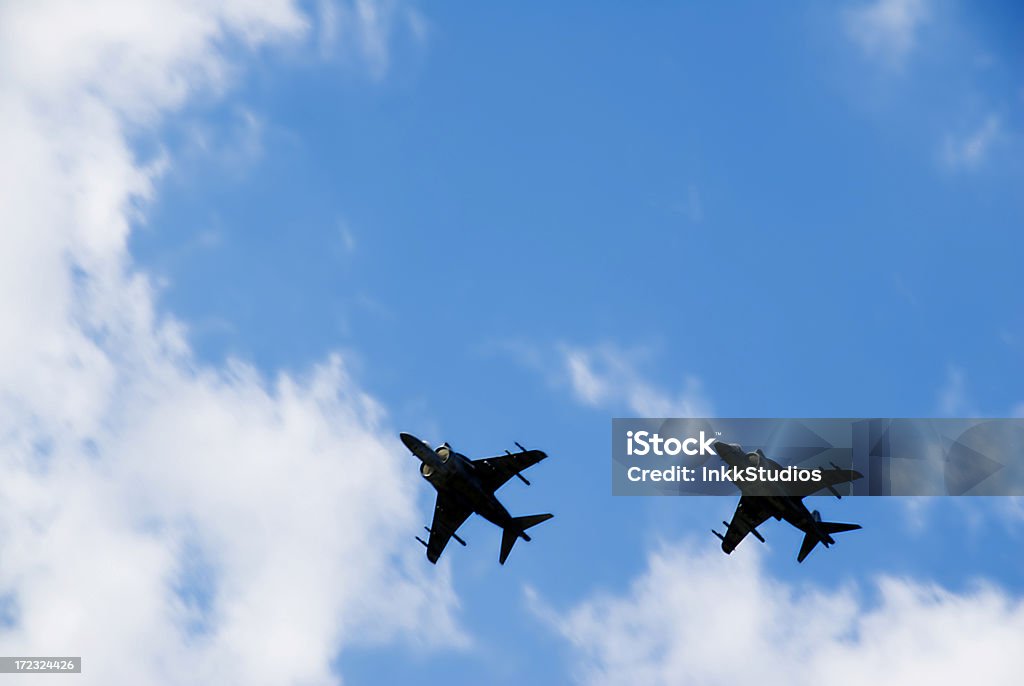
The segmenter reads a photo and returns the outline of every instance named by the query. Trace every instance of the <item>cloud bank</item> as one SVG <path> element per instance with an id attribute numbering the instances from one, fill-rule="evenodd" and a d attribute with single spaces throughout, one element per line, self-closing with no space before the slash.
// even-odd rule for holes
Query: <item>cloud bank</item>
<path id="1" fill-rule="evenodd" d="M 536 613 L 571 646 L 578 682 L 592 684 L 681 684 L 709 686 L 743 683 L 786 686 L 930 683 L 938 685 L 973 683 L 1008 685 L 1018 682 L 1024 662 L 1018 643 L 1024 632 L 1024 602 L 994 587 L 981 585 L 962 593 L 902 578 L 880 577 L 864 588 L 850 585 L 831 590 L 771 577 L 763 570 L 757 548 L 727 557 L 718 551 L 700 552 L 692 545 L 678 544 L 660 548 L 649 556 L 647 569 L 621 594 L 598 593 L 565 611 L 557 610 L 530 590 L 527 595 Z"/>
<path id="2" fill-rule="evenodd" d="M 194 359 L 178 322 L 157 313 L 150 281 L 134 267 L 126 245 L 168 161 L 137 159 L 130 140 L 156 126 L 197 94 L 227 93 L 241 57 L 259 48 L 306 40 L 310 28 L 295 2 L 234 0 L 224 3 L 158 0 L 80 4 L 56 0 L 0 6 L 0 192 L 0 464 L 0 596 L 3 600 L 0 655 L 83 655 L 82 684 L 331 684 L 340 681 L 331 666 L 345 647 L 383 640 L 464 641 L 450 614 L 456 605 L 444 567 L 426 570 L 407 534 L 415 528 L 415 473 L 394 442 L 383 408 L 348 376 L 342 357 L 332 356 L 300 378 L 282 374 L 269 381 L 243 361 L 212 368 Z"/>

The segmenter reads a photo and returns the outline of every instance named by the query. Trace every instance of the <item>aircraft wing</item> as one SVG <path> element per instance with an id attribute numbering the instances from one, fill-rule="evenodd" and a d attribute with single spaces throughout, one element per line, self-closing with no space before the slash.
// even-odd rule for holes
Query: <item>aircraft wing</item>
<path id="1" fill-rule="evenodd" d="M 786 494 L 802 498 L 824 489 L 837 485 L 851 482 L 864 477 L 861 473 L 854 470 L 833 468 L 822 471 L 822 477 L 820 481 L 797 482 L 785 485 Z"/>
<path id="2" fill-rule="evenodd" d="M 438 493 L 427 545 L 427 556 L 431 563 L 436 563 L 451 537 L 472 513 L 471 509 L 463 505 L 449 495 Z"/>
<path id="3" fill-rule="evenodd" d="M 749 533 L 766 520 L 771 514 L 763 503 L 764 499 L 754 496 L 742 496 L 724 537 L 722 539 L 722 550 L 727 553 L 731 553 L 744 538 Z M 759 534 L 755 534 L 760 538 Z"/>
<path id="4" fill-rule="evenodd" d="M 485 490 L 493 493 L 511 478 L 547 457 L 545 452 L 538 450 L 528 450 L 520 452 L 480 459 L 471 461 L 480 479 Z"/>

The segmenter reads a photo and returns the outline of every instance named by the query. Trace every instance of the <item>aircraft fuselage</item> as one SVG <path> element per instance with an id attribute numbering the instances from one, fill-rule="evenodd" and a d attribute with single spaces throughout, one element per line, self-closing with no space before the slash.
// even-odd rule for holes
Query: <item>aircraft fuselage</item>
<path id="1" fill-rule="evenodd" d="M 805 533 L 811 533 L 827 546 L 835 542 L 833 538 L 819 527 L 814 516 L 804 503 L 801 497 L 786 494 L 786 483 L 771 481 L 744 481 L 735 483 L 744 496 L 755 496 L 763 499 L 761 503 L 768 505 L 773 517 L 777 520 L 784 520 Z M 762 467 L 769 470 L 782 470 L 781 465 L 760 453 L 748 453 L 731 444 L 719 442 L 715 444 L 717 455 L 730 466 L 742 469 L 751 466 Z"/>
<path id="2" fill-rule="evenodd" d="M 506 508 L 501 504 L 493 493 L 489 493 L 482 487 L 480 478 L 475 474 L 476 468 L 466 456 L 446 448 L 440 453 L 418 438 L 404 432 L 401 436 L 402 441 L 417 458 L 421 460 L 420 473 L 439 493 L 443 492 L 461 504 L 499 527 L 504 528 L 510 524 L 512 518 Z"/>

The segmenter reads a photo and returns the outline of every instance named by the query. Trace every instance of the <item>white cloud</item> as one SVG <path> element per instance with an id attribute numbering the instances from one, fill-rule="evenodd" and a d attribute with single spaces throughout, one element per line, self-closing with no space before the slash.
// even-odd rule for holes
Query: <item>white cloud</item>
<path id="1" fill-rule="evenodd" d="M 952 171 L 977 169 L 985 160 L 1003 135 L 1002 125 L 999 117 L 990 114 L 974 131 L 962 137 L 947 135 L 944 140 L 941 153 L 942 163 Z"/>
<path id="2" fill-rule="evenodd" d="M 710 416 L 710 404 L 704 396 L 698 380 L 694 377 L 686 378 L 684 389 L 676 393 L 666 391 L 645 380 L 635 367 L 635 355 L 609 344 L 588 348 L 564 345 L 560 347 L 563 372 L 567 376 L 574 395 L 581 403 L 596 407 L 624 407 L 639 416 L 658 417 L 695 417 Z"/>
<path id="3" fill-rule="evenodd" d="M 197 92 L 224 92 L 230 85 L 233 46 L 254 47 L 304 38 L 307 22 L 292 2 L 140 0 L 83 4 L 56 0 L 0 6 L 0 215 L 0 425 L 0 594 L 9 597 L 13 623 L 0 629 L 0 654 L 82 654 L 84 684 L 335 684 L 330 666 L 341 650 L 360 643 L 401 638 L 412 643 L 461 641 L 446 567 L 427 568 L 410 537 L 418 518 L 416 471 L 395 442 L 382 408 L 347 375 L 341 357 L 331 357 L 301 379 L 282 374 L 270 383 L 244 362 L 213 369 L 194 360 L 177 322 L 157 315 L 150 281 L 133 267 L 126 243 L 166 161 L 142 163 L 131 152 L 130 137 L 152 128 Z"/>
<path id="4" fill-rule="evenodd" d="M 527 591 L 534 610 L 572 647 L 578 682 L 592 684 L 691 684 L 708 686 L 743 683 L 796 686 L 826 683 L 837 685 L 926 683 L 940 685 L 968 682 L 1007 685 L 1017 683 L 1024 661 L 1018 648 L 1024 629 L 1024 602 L 997 588 L 983 585 L 961 593 L 908 579 L 880 577 L 866 591 L 849 585 L 833 590 L 772 577 L 763 569 L 757 549 L 745 550 L 743 556 L 699 551 L 690 545 L 666 546 L 650 555 L 648 567 L 623 594 L 599 593 L 563 612 Z"/>
<path id="5" fill-rule="evenodd" d="M 930 11 L 925 0 L 877 0 L 873 2 L 847 11 L 844 15 L 845 28 L 850 38 L 854 40 L 868 57 L 875 59 L 890 67 L 900 67 L 915 47 L 918 32 L 922 24 L 928 19 Z"/>

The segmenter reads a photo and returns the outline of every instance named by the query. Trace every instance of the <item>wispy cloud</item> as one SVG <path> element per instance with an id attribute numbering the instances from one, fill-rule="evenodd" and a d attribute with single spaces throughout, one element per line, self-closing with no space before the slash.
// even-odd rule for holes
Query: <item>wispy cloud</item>
<path id="1" fill-rule="evenodd" d="M 350 256 L 356 251 L 357 245 L 356 236 L 349 223 L 342 218 L 337 224 L 341 248 L 345 256 Z"/>
<path id="2" fill-rule="evenodd" d="M 928 4 L 923 0 L 876 0 L 871 3 L 846 11 L 843 18 L 847 33 L 868 57 L 876 60 L 890 68 L 901 68 L 915 47 L 919 30 L 930 14 Z"/>
<path id="3" fill-rule="evenodd" d="M 390 66 L 390 44 L 395 33 L 404 28 L 417 42 L 425 41 L 428 31 L 427 21 L 417 9 L 402 0 L 354 0 L 350 2 L 341 2 L 334 0 L 320 0 L 317 7 L 318 17 L 318 47 L 322 58 L 330 58 L 339 54 L 355 56 L 361 65 L 365 66 L 374 78 L 383 78 Z"/>
<path id="4" fill-rule="evenodd" d="M 929 521 L 929 513 L 936 501 L 936 497 L 921 496 L 900 498 L 900 501 L 903 507 L 904 523 L 909 532 L 916 535 L 920 535 L 926 531 Z"/>
<path id="5" fill-rule="evenodd" d="M 636 367 L 639 355 L 611 344 L 588 347 L 564 345 L 559 347 L 562 373 L 566 375 L 575 398 L 586 405 L 611 409 L 622 408 L 640 416 L 661 417 L 698 417 L 710 415 L 710 404 L 704 395 L 699 380 L 695 377 L 687 377 L 678 391 L 665 390 L 664 386 L 647 381 Z"/>
<path id="6" fill-rule="evenodd" d="M 990 684 L 1014 684 L 1021 667 L 1017 647 L 1024 628 L 1024 601 L 998 588 L 985 585 L 957 593 L 930 583 L 904 578 L 881 577 L 874 580 L 867 592 L 852 586 L 826 590 L 804 582 L 795 584 L 766 572 L 756 548 L 728 557 L 715 550 L 705 553 L 691 544 L 665 546 L 650 554 L 647 567 L 623 593 L 600 592 L 565 610 L 556 608 L 528 589 L 527 599 L 534 612 L 570 645 L 579 682 L 591 684 L 733 684 L 749 682 L 767 685 L 862 684 L 898 685 L 911 681 L 953 685 L 967 681 Z"/>
<path id="7" fill-rule="evenodd" d="M 977 169 L 983 164 L 1003 135 L 1003 131 L 1000 118 L 995 115 L 989 115 L 974 131 L 962 136 L 947 135 L 943 142 L 941 153 L 941 161 L 948 169 L 956 171 Z"/>
<path id="8" fill-rule="evenodd" d="M 946 379 L 938 394 L 937 403 L 940 416 L 953 417 L 975 416 L 978 414 L 969 396 L 966 372 L 961 368 L 954 366 L 950 366 L 947 371 Z"/>
<path id="9" fill-rule="evenodd" d="M 1024 496 L 1012 496 L 1003 498 L 1000 500 L 1004 513 L 1005 517 L 1011 521 L 1024 522 Z"/>

